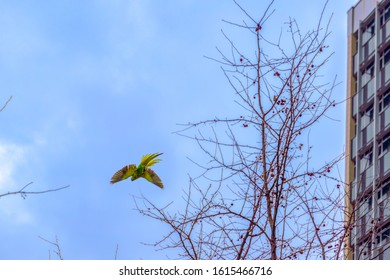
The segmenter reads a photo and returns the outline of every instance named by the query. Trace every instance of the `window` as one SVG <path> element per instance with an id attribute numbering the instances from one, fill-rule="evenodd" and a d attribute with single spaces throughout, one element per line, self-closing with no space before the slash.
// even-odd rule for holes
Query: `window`
<path id="1" fill-rule="evenodd" d="M 383 106 L 384 108 L 390 104 L 390 95 L 388 91 L 386 96 L 384 96 L 383 101 L 384 101 L 383 104 L 384 102 Z"/>
<path id="2" fill-rule="evenodd" d="M 385 86 L 389 80 L 390 78 L 390 62 L 389 64 L 390 58 L 390 47 L 389 45 L 380 56 L 379 62 L 379 66 L 380 70 L 378 73 L 378 77 L 380 84 L 379 86 Z M 390 24 L 389 26 L 389 33 L 390 31 Z M 390 19 L 388 22 L 390 23 Z"/>
<path id="3" fill-rule="evenodd" d="M 361 156 L 360 165 L 360 171 L 361 173 L 372 165 L 373 161 L 373 155 L 371 150 L 370 152 L 366 153 L 362 158 Z"/>
<path id="4" fill-rule="evenodd" d="M 358 95 L 354 95 L 352 99 L 352 115 L 354 118 L 358 110 Z"/>
<path id="5" fill-rule="evenodd" d="M 373 156 L 372 151 L 370 151 L 365 154 L 360 160 L 360 164 L 361 184 L 361 190 L 358 191 L 364 192 L 365 189 L 372 184 L 374 180 L 373 165 Z"/>
<path id="6" fill-rule="evenodd" d="M 383 95 L 379 101 L 379 112 L 382 112 L 384 108 L 385 109 L 390 103 L 390 87 Z"/>
<path id="7" fill-rule="evenodd" d="M 378 154 L 379 174 L 381 176 L 385 176 L 389 171 L 390 173 L 390 133 L 388 133 L 378 144 Z"/>
<path id="8" fill-rule="evenodd" d="M 378 245 L 379 259 L 382 260 L 389 260 L 390 258 L 390 249 L 389 245 L 390 239 L 390 229 L 389 225 L 388 225 L 384 227 L 384 229 L 380 232 L 379 232 L 376 238 L 376 242 Z"/>
<path id="9" fill-rule="evenodd" d="M 380 24 L 381 28 L 379 32 L 379 42 L 385 42 L 387 37 L 390 35 L 390 19 L 389 21 L 390 15 L 390 6 L 388 3 L 385 8 L 380 11 Z"/>
<path id="10" fill-rule="evenodd" d="M 389 194 L 390 186 L 390 180 L 382 189 L 382 195 L 386 195 Z"/>
<path id="11" fill-rule="evenodd" d="M 361 117 L 361 124 L 362 129 L 366 127 L 373 121 L 374 112 L 373 107 L 372 105 Z"/>
<path id="12" fill-rule="evenodd" d="M 390 191 L 389 193 L 390 185 L 390 181 L 388 181 L 388 182 L 384 184 L 384 186 L 380 187 L 382 188 L 378 190 L 377 194 L 377 198 L 379 202 L 380 202 L 385 199 L 389 196 L 390 198 Z"/>
<path id="13" fill-rule="evenodd" d="M 384 175 L 387 174 L 390 170 L 390 152 L 387 152 L 380 158 L 381 162 L 381 169 L 383 169 L 383 172 L 380 172 Z"/>
<path id="14" fill-rule="evenodd" d="M 380 58 L 379 63 L 380 61 L 380 67 L 381 69 L 389 62 L 390 58 L 390 46 L 388 46 L 384 51 Z"/>
<path id="15" fill-rule="evenodd" d="M 386 51 L 385 49 L 384 58 L 384 62 L 385 64 L 389 61 L 390 57 L 390 55 L 389 46 Z"/>
<path id="16" fill-rule="evenodd" d="M 370 214 L 370 212 L 372 209 L 372 195 L 364 197 L 365 198 L 360 201 L 359 214 L 360 217 L 363 217 L 365 214 Z M 367 215 L 369 216 L 371 215 Z"/>
<path id="17" fill-rule="evenodd" d="M 352 201 L 355 201 L 357 197 L 357 185 L 356 178 L 350 185 L 350 190 Z"/>
<path id="18" fill-rule="evenodd" d="M 374 113 L 373 106 L 371 106 L 368 110 L 361 115 L 361 121 L 360 144 L 360 148 L 365 146 L 373 140 L 374 136 L 374 120 L 373 122 L 374 117 Z"/>
<path id="19" fill-rule="evenodd" d="M 361 105 L 374 96 L 375 85 L 375 80 L 373 79 L 374 75 L 374 64 L 372 63 L 362 72 L 361 81 L 361 83 L 362 91 L 360 95 L 359 105 Z M 390 70 L 388 71 L 384 70 L 383 70 L 385 79 L 390 79 Z M 388 73 L 387 77 L 386 75 L 387 71 Z"/>
<path id="20" fill-rule="evenodd" d="M 388 224 L 384 226 L 382 231 L 378 233 L 376 240 L 376 242 L 380 248 L 387 249 L 388 252 L 390 249 L 390 247 L 386 246 L 390 241 L 390 225 Z"/>
<path id="21" fill-rule="evenodd" d="M 387 138 L 383 143 L 382 147 L 384 151 L 387 151 L 389 149 L 390 145 L 390 137 L 387 137 Z"/>
<path id="22" fill-rule="evenodd" d="M 361 31 L 363 31 L 362 38 L 362 47 L 361 52 L 362 50 L 362 55 L 361 57 L 363 61 L 365 60 L 373 54 L 375 50 L 375 27 L 374 20 L 372 20 L 368 26 L 364 29 Z"/>
<path id="23" fill-rule="evenodd" d="M 388 89 L 379 100 L 379 120 L 378 124 L 379 126 L 379 130 L 383 131 L 389 124 L 390 126 L 390 89 Z"/>
<path id="24" fill-rule="evenodd" d="M 354 137 L 351 141 L 351 157 L 354 158 L 355 158 L 356 154 L 357 137 Z"/>
<path id="25" fill-rule="evenodd" d="M 356 52 L 353 56 L 353 72 L 356 76 L 357 72 L 359 65 L 359 54 L 357 53 Z"/>
<path id="26" fill-rule="evenodd" d="M 386 22 L 390 17 L 390 2 L 389 5 L 388 3 L 381 13 L 380 20 L 380 24 L 381 26 L 386 23 Z"/>
<path id="27" fill-rule="evenodd" d="M 363 87 L 364 86 L 373 78 L 374 74 L 374 64 L 369 65 L 371 66 L 366 67 L 368 68 L 362 73 L 361 81 Z"/>
<path id="28" fill-rule="evenodd" d="M 382 139 L 384 140 L 380 141 L 378 151 L 379 153 L 379 157 L 387 152 L 390 148 L 390 133 L 389 133 Z"/>
<path id="29" fill-rule="evenodd" d="M 362 39 L 362 43 L 363 45 L 372 38 L 375 34 L 375 27 L 374 20 L 372 20 L 365 30 L 363 32 Z"/>
<path id="30" fill-rule="evenodd" d="M 390 260 L 390 247 L 386 247 L 388 248 L 385 248 L 383 252 L 379 255 L 379 259 L 382 260 Z"/>
<path id="31" fill-rule="evenodd" d="M 390 186 L 390 182 L 389 179 L 386 183 L 382 184 L 381 188 L 377 191 L 377 207 L 375 213 L 376 211 L 376 217 L 380 218 L 382 221 L 386 221 L 390 216 L 390 190 L 389 192 Z"/>
<path id="32" fill-rule="evenodd" d="M 356 253 L 358 259 L 363 260 L 367 260 L 371 257 L 372 243 L 367 240 L 364 241 L 359 243 L 358 247 L 358 251 Z"/>

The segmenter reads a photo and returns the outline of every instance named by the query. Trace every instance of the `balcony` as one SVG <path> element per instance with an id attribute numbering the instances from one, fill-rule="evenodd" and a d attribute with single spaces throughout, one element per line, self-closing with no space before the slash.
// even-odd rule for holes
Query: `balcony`
<path id="1" fill-rule="evenodd" d="M 361 92 L 360 93 L 360 100 L 359 104 L 360 106 L 369 101 L 374 95 L 375 91 L 375 86 L 374 88 L 375 83 L 375 79 L 371 78 L 363 87 Z M 388 73 L 388 78 L 390 81 L 390 63 L 387 65 L 389 66 L 386 73 Z"/>
<path id="2" fill-rule="evenodd" d="M 368 145 L 373 140 L 374 136 L 374 121 L 371 121 L 367 126 L 362 128 L 360 135 L 360 143 L 359 148 L 362 148 Z"/>
<path id="3" fill-rule="evenodd" d="M 374 54 L 375 48 L 375 36 L 372 36 L 368 41 L 362 48 L 363 54 L 363 61 L 367 60 L 369 58 Z"/>
<path id="4" fill-rule="evenodd" d="M 358 193 L 357 187 L 358 187 L 356 179 L 352 182 L 351 187 L 351 200 L 354 201 L 356 200 L 357 196 L 357 191 Z"/>
<path id="5" fill-rule="evenodd" d="M 368 168 L 364 169 L 364 165 L 361 165 L 361 174 L 360 184 L 358 184 L 357 195 L 357 197 L 367 189 L 373 183 L 374 179 L 373 169 L 373 165 L 370 165 Z"/>
<path id="6" fill-rule="evenodd" d="M 390 239 L 390 228 L 387 227 L 377 234 L 376 241 L 376 246 L 377 246 L 376 250 L 376 254 L 378 254 L 380 260 L 384 260 L 382 259 L 389 260 L 390 258 L 390 250 L 388 246 Z"/>
<path id="7" fill-rule="evenodd" d="M 351 141 L 351 158 L 355 158 L 356 156 L 357 141 L 357 137 L 354 137 Z"/>
<path id="8" fill-rule="evenodd" d="M 386 244 L 376 250 L 376 252 L 380 252 L 375 254 L 377 255 L 378 254 L 379 255 L 378 259 L 381 260 L 390 260 L 390 250 L 388 246 L 388 244 Z"/>
<path id="9" fill-rule="evenodd" d="M 372 165 L 368 168 L 367 168 L 364 174 L 365 178 L 365 187 L 367 187 L 371 184 L 373 183 L 374 179 L 373 167 Z"/>
<path id="10" fill-rule="evenodd" d="M 389 105 L 386 109 L 379 114 L 379 131 L 384 131 L 390 124 L 390 107 Z"/>
<path id="11" fill-rule="evenodd" d="M 387 200 L 384 200 L 379 203 L 378 202 L 378 206 L 376 209 L 376 213 L 377 217 L 379 217 L 383 220 L 388 220 L 386 219 L 390 218 L 390 202 L 387 198 Z"/>
<path id="12" fill-rule="evenodd" d="M 358 110 L 358 96 L 357 94 L 353 96 L 352 99 L 352 116 L 355 116 Z"/>
<path id="13" fill-rule="evenodd" d="M 379 72 L 378 79 L 380 82 L 380 87 L 383 87 L 389 82 L 390 78 L 390 63 L 387 63 L 384 68 L 382 68 Z"/>
<path id="14" fill-rule="evenodd" d="M 390 21 L 388 20 L 385 25 L 384 27 L 385 29 L 385 35 L 383 39 L 384 41 L 390 34 Z"/>
<path id="15" fill-rule="evenodd" d="M 356 225 L 357 229 L 357 237 L 358 239 L 363 237 L 367 235 L 369 232 L 372 226 L 373 225 L 369 222 L 372 220 L 372 210 L 370 209 L 367 210 L 367 204 L 368 203 L 364 202 L 359 206 L 358 205 L 357 217 L 357 221 Z"/>
<path id="16" fill-rule="evenodd" d="M 387 38 L 390 34 L 390 21 L 388 20 L 384 25 L 379 32 L 379 42 L 384 43 L 385 43 Z"/>
<path id="17" fill-rule="evenodd" d="M 383 176 L 387 175 L 390 170 L 390 152 L 388 149 L 388 151 L 379 157 L 379 165 L 380 175 Z"/>
<path id="18" fill-rule="evenodd" d="M 367 101 L 368 101 L 374 96 L 375 90 L 374 84 L 375 80 L 373 79 L 371 79 L 368 83 L 366 87 L 367 93 L 366 92 L 367 96 Z M 389 71 L 390 73 L 390 70 Z"/>
<path id="19" fill-rule="evenodd" d="M 379 164 L 379 175 L 383 177 L 383 176 L 387 175 L 390 171 L 390 150 L 388 150 L 388 151 L 379 156 L 378 160 Z"/>
<path id="20" fill-rule="evenodd" d="M 359 57 L 357 52 L 353 57 L 353 72 L 356 76 L 357 72 L 357 71 L 359 67 Z"/>
<path id="21" fill-rule="evenodd" d="M 366 145 L 372 141 L 374 137 L 374 122 L 372 121 L 366 128 Z"/>

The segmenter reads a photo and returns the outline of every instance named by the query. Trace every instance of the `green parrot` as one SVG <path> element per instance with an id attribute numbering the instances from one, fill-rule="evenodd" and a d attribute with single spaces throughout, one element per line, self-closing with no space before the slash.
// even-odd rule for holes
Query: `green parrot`
<path id="1" fill-rule="evenodd" d="M 149 167 L 159 162 L 162 159 L 157 159 L 158 156 L 162 155 L 162 153 L 155 153 L 153 154 L 147 154 L 141 157 L 141 161 L 138 167 L 134 164 L 128 165 L 117 171 L 112 177 L 110 183 L 113 184 L 131 177 L 132 182 L 133 181 L 141 177 L 145 178 L 145 179 L 163 189 L 163 184 L 161 180 L 157 174 L 151 169 Z"/>

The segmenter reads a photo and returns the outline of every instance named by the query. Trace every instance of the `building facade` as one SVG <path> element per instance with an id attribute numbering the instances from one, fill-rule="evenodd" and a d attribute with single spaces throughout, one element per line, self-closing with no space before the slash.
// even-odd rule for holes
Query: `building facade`
<path id="1" fill-rule="evenodd" d="M 361 0 L 348 11 L 348 52 L 347 75 L 347 116 L 346 147 L 347 151 L 346 166 L 346 182 L 350 184 L 347 190 L 346 204 L 348 208 L 345 218 L 346 225 L 352 229 L 351 234 L 347 236 L 346 259 L 390 259 L 390 0 Z"/>

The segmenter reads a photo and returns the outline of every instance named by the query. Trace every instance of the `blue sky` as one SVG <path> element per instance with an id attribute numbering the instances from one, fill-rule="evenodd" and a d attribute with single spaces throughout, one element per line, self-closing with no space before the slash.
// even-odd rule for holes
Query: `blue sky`
<path id="1" fill-rule="evenodd" d="M 173 209 L 179 208 L 183 188 L 188 187 L 188 174 L 195 176 L 201 172 L 186 158 L 203 159 L 196 143 L 172 133 L 180 128 L 176 124 L 233 114 L 241 109 L 234 103 L 234 96 L 218 64 L 203 56 L 219 57 L 215 47 L 227 48 L 220 29 L 223 29 L 247 49 L 251 47 L 250 42 L 240 38 L 242 31 L 225 24 L 222 19 L 239 22 L 245 18 L 233 1 L 166 0 L 66 1 L 24 0 L 19 1 L 1 0 L 0 8 L 0 105 L 13 95 L 13 99 L 0 114 L 0 193 L 17 190 L 32 181 L 31 191 L 70 185 L 69 189 L 42 195 L 31 195 L 23 200 L 19 195 L 0 198 L 0 259 L 48 259 L 48 251 L 55 249 L 37 237 L 53 240 L 58 237 L 65 259 L 113 259 L 118 244 L 118 259 L 161 259 L 171 252 L 160 252 L 151 247 L 140 244 L 157 241 L 167 230 L 166 226 L 141 216 L 136 212 L 133 197 L 142 195 L 162 206 L 174 200 Z M 357 2 L 353 0 L 330 0 L 326 14 L 334 13 L 331 25 L 332 34 L 327 43 L 335 54 L 326 69 L 325 76 L 331 79 L 336 75 L 342 83 L 335 92 L 335 99 L 341 100 L 345 97 L 346 45 L 347 10 Z M 294 0 L 277 0 L 274 5 L 276 11 L 270 23 L 264 27 L 264 32 L 277 33 L 291 15 L 303 29 L 316 26 L 324 1 Z M 114 185 L 108 184 L 111 175 L 124 165 L 138 162 L 144 153 L 163 152 L 162 161 L 154 169 L 163 180 L 166 189 L 162 190 L 141 179 L 134 182 L 127 181 Z M 339 122 L 323 122 L 314 133 L 313 144 L 318 146 L 317 152 L 335 156 L 344 150 L 344 106 L 339 106 L 334 113 Z M 261 15 L 267 1 L 239 1 L 254 17 Z M 326 143 L 329 150 L 320 148 Z"/>

